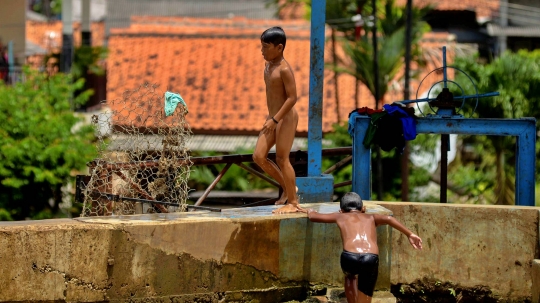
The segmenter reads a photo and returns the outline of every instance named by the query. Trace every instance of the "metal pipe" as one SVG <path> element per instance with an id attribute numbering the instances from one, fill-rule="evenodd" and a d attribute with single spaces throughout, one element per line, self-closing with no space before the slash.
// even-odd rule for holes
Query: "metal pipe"
<path id="1" fill-rule="evenodd" d="M 345 186 L 350 185 L 352 184 L 352 180 L 348 180 L 350 181 L 346 181 L 334 184 L 333 187 L 333 188 L 337 188 Z"/>
<path id="2" fill-rule="evenodd" d="M 275 203 L 279 198 L 270 198 L 272 199 L 267 199 L 251 203 L 242 205 L 241 207 L 248 207 L 260 205 L 270 205 Z"/>
<path id="3" fill-rule="evenodd" d="M 478 98 L 489 97 L 498 96 L 501 94 L 498 92 L 489 92 L 491 93 L 487 93 L 475 95 L 455 96 L 452 98 L 455 100 L 467 99 Z M 434 101 L 437 99 L 435 98 L 420 98 L 422 99 L 410 100 L 397 101 L 393 103 L 401 104 L 404 104 L 417 103 Z"/>
<path id="4" fill-rule="evenodd" d="M 107 199 L 117 202 L 120 200 L 132 201 L 133 202 L 138 202 L 154 204 L 165 205 L 171 206 L 178 207 L 182 206 L 182 204 L 169 202 L 136 198 L 126 197 L 113 194 L 109 193 L 97 192 L 95 191 L 91 193 L 98 195 L 107 197 Z M 204 206 L 186 205 L 188 209 L 196 209 L 207 210 L 215 212 L 219 212 L 223 211 L 220 208 L 216 208 Z"/>
<path id="5" fill-rule="evenodd" d="M 82 10 L 81 17 L 81 37 L 82 45 L 89 46 L 91 46 L 91 20 L 90 13 L 91 9 L 90 0 L 82 0 L 82 4 L 81 6 Z"/>
<path id="6" fill-rule="evenodd" d="M 442 203 L 446 203 L 447 201 L 447 173 L 448 159 L 449 139 L 449 135 L 447 134 L 442 134 L 441 137 L 441 176 L 440 181 L 441 179 L 440 185 L 441 189 L 440 190 L 440 202 Z"/>
<path id="7" fill-rule="evenodd" d="M 137 184 L 135 183 L 124 175 L 121 171 L 115 171 L 116 174 L 126 182 L 133 188 L 147 199 L 153 201 L 155 201 L 155 199 Z M 163 206 L 158 204 L 157 206 L 162 213 L 168 213 L 168 209 Z"/>
<path id="8" fill-rule="evenodd" d="M 352 159 L 352 155 L 350 155 L 348 156 L 332 166 L 323 172 L 323 174 L 327 174 L 331 173 L 337 169 L 338 169 L 349 163 Z"/>
<path id="9" fill-rule="evenodd" d="M 250 162 L 250 163 L 254 162 L 251 154 L 242 154 L 238 155 L 229 155 L 205 157 L 194 157 L 189 160 L 183 159 L 177 160 L 176 165 L 186 165 L 190 163 L 195 166 L 199 165 L 220 164 L 231 163 Z M 158 167 L 160 161 L 146 161 L 142 162 L 128 162 L 108 163 L 101 166 L 111 170 L 122 170 L 134 167 L 143 168 L 149 168 Z M 328 156 L 347 155 L 352 153 L 352 146 L 344 147 L 324 149 L 322 151 L 322 156 Z M 97 167 L 100 161 L 92 161 L 87 164 L 88 167 L 92 168 Z M 268 158 L 271 160 L 275 160 L 276 156 L 276 152 L 268 153 Z M 297 152 L 305 153 L 305 151 L 298 150 L 300 151 L 291 152 L 289 158 L 295 158 Z"/>
<path id="10" fill-rule="evenodd" d="M 210 192 L 217 184 L 223 176 L 232 165 L 234 163 L 227 163 L 226 165 L 219 174 L 216 178 L 205 191 L 201 197 L 199 198 L 195 204 L 195 206 L 198 206 L 203 202 Z"/>
<path id="11" fill-rule="evenodd" d="M 273 185 L 277 187 L 280 187 L 279 183 L 263 174 L 248 166 L 242 163 L 236 163 L 238 166 L 251 173 L 257 176 Z"/>

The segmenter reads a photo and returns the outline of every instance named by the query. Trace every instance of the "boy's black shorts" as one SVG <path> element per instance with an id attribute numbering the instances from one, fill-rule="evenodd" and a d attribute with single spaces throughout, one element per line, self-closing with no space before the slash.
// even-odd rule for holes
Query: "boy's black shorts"
<path id="1" fill-rule="evenodd" d="M 341 255 L 341 267 L 345 275 L 358 275 L 358 290 L 367 295 L 372 297 L 378 275 L 378 270 L 379 258 L 377 254 L 367 253 L 352 253 L 344 250 Z"/>

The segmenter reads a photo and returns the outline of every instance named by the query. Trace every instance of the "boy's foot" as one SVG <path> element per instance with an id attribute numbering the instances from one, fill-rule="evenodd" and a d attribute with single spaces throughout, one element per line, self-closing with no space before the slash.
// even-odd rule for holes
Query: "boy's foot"
<path id="1" fill-rule="evenodd" d="M 288 204 L 280 208 L 273 210 L 272 213 L 277 214 L 293 213 L 298 212 L 303 209 L 297 204 Z"/>
<path id="2" fill-rule="evenodd" d="M 285 205 L 288 201 L 286 192 L 283 191 L 282 195 L 281 196 L 275 203 L 275 205 Z M 296 192 L 298 192 L 298 187 L 296 187 Z"/>
<path id="3" fill-rule="evenodd" d="M 287 203 L 287 195 L 284 191 L 281 196 L 275 203 L 275 205 L 283 205 Z"/>

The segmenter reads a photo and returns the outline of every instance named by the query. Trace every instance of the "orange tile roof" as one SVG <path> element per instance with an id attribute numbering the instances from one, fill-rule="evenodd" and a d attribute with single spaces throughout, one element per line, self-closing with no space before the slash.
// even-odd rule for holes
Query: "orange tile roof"
<path id="1" fill-rule="evenodd" d="M 413 0 L 413 5 L 421 7 L 428 5 L 432 5 L 436 10 L 468 10 L 475 11 L 478 17 L 491 17 L 494 12 L 498 12 L 500 4 L 500 0 L 461 0 L 457 1 L 453 0 Z M 405 6 L 408 0 L 396 0 L 396 4 L 400 6 Z"/>
<path id="2" fill-rule="evenodd" d="M 180 93 L 189 106 L 187 120 L 195 133 L 257 134 L 267 114 L 265 102 L 265 88 L 262 75 L 265 63 L 260 52 L 260 32 L 272 25 L 282 25 L 289 38 L 285 51 L 285 57 L 294 69 L 298 99 L 296 106 L 300 117 L 298 128 L 299 135 L 306 133 L 308 128 L 309 64 L 310 51 L 309 24 L 302 21 L 276 21 L 272 24 L 267 20 L 216 20 L 181 18 L 151 18 L 137 19 L 129 29 L 114 29 L 109 38 L 109 57 L 107 61 L 107 100 L 121 100 L 125 91 L 134 90 L 147 83 L 156 85 L 163 93 L 167 90 Z M 352 76 L 341 74 L 339 78 L 340 100 L 340 121 L 346 120 L 349 112 L 357 107 L 374 107 L 373 98 L 366 88 L 361 85 L 359 103 L 355 103 L 355 80 Z M 323 132 L 331 131 L 332 124 L 338 121 L 336 115 L 335 88 L 332 71 L 326 70 L 324 79 Z M 137 113 L 143 116 L 140 121 L 145 121 L 144 115 L 154 116 L 155 111 L 163 111 L 163 103 L 157 100 L 156 104 L 148 104 Z M 151 127 L 153 122 L 147 120 L 144 126 Z M 326 60 L 330 58 L 327 43 Z"/>

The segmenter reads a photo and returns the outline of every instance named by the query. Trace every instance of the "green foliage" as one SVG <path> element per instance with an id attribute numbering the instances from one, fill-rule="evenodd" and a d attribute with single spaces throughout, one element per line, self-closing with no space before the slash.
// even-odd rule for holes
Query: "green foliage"
<path id="1" fill-rule="evenodd" d="M 10 213 L 10 212 L 3 208 L 0 208 L 0 221 L 12 221 L 13 219 Z"/>
<path id="2" fill-rule="evenodd" d="M 106 58 L 108 54 L 108 50 L 106 48 L 99 46 L 89 46 L 83 45 L 76 48 L 74 52 L 74 58 L 72 67 L 71 71 L 75 79 L 82 77 L 88 72 L 97 75 L 102 75 L 105 73 L 105 69 L 99 64 L 102 61 Z"/>
<path id="3" fill-rule="evenodd" d="M 385 18 L 380 21 L 380 27 L 383 29 L 381 35 L 379 35 L 377 44 L 378 52 L 379 77 L 378 81 L 379 85 L 379 98 L 381 101 L 388 90 L 388 85 L 397 75 L 402 69 L 404 65 L 405 47 L 405 31 L 403 15 L 404 8 L 395 7 L 392 0 L 388 0 L 385 7 L 387 12 L 391 16 Z M 371 37 L 369 31 L 366 31 L 364 35 L 357 41 L 353 41 L 341 40 L 347 57 L 354 63 L 350 65 L 344 62 L 340 64 L 336 71 L 350 74 L 362 82 L 369 90 L 375 96 L 375 74 L 373 73 L 374 59 L 374 49 Z M 421 66 L 425 63 L 421 58 L 418 43 L 424 33 L 429 31 L 429 26 L 426 22 L 420 21 L 421 14 L 425 10 L 415 10 L 413 15 L 415 19 L 411 30 L 412 34 L 412 60 Z"/>
<path id="4" fill-rule="evenodd" d="M 477 57 L 471 58 L 456 58 L 455 66 L 466 72 L 476 84 L 480 93 L 492 92 L 496 91 L 500 93 L 499 96 L 479 99 L 478 105 L 472 117 L 487 118 L 503 118 L 514 119 L 524 117 L 540 117 L 540 51 L 529 52 L 524 50 L 516 53 L 507 52 L 487 64 L 480 63 Z M 506 136 L 476 136 L 470 140 L 478 142 L 483 142 L 492 148 L 492 154 L 495 158 L 488 164 L 489 169 L 496 170 L 493 178 L 485 180 L 489 183 L 488 188 L 494 186 L 497 204 L 514 204 L 514 186 L 515 174 L 513 166 L 515 149 L 515 138 Z M 456 73 L 456 81 L 462 85 L 467 92 L 474 91 L 472 83 L 463 75 Z M 464 114 L 471 115 L 474 107 L 469 105 Z M 537 159 L 539 154 L 539 145 L 537 141 Z M 481 154 L 487 157 L 487 152 Z M 478 143 L 474 146 L 482 145 Z"/>
<path id="5" fill-rule="evenodd" d="M 72 174 L 78 170 L 84 169 L 87 162 L 95 157 L 93 127 L 81 125 L 82 118 L 78 117 L 71 111 L 71 107 L 83 104 L 88 99 L 90 92 L 84 92 L 72 98 L 74 92 L 84 85 L 83 79 L 71 84 L 71 77 L 61 74 L 50 76 L 25 68 L 24 73 L 25 81 L 16 83 L 11 86 L 0 84 L 0 118 L 3 122 L 0 126 L 0 208 L 11 210 L 11 218 L 18 220 L 34 216 L 45 209 L 51 208 L 53 215 L 58 211 L 58 205 L 62 200 L 61 186 L 73 181 Z"/>
<path id="6" fill-rule="evenodd" d="M 100 63 L 108 56 L 108 49 L 104 47 L 100 46 L 90 46 L 82 45 L 74 49 L 73 60 L 71 70 L 74 79 L 78 79 L 84 77 L 88 73 L 92 73 L 96 75 L 102 75 L 105 73 L 105 69 L 103 67 Z M 61 53 L 52 53 L 45 57 L 44 62 L 48 62 L 51 58 L 55 58 L 54 62 L 58 69 L 61 59 Z"/>
<path id="7" fill-rule="evenodd" d="M 62 0 L 42 0 L 40 1 L 35 1 L 32 6 L 32 10 L 38 13 L 44 14 L 45 15 L 49 17 L 54 16 L 58 16 L 61 14 L 62 6 Z"/>

